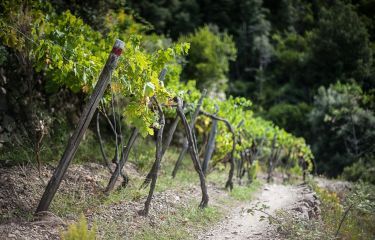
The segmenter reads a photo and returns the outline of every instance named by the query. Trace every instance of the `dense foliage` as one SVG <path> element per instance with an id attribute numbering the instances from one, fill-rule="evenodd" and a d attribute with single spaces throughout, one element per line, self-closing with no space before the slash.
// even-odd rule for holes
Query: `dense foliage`
<path id="1" fill-rule="evenodd" d="M 339 82 L 326 88 L 320 87 L 314 102 L 313 109 L 310 114 L 310 121 L 316 134 L 313 147 L 316 149 L 317 155 L 323 160 L 325 164 L 321 166 L 325 171 L 331 171 L 334 175 L 342 172 L 344 167 L 347 166 L 345 173 L 348 178 L 352 180 L 356 180 L 360 178 L 370 180 L 371 177 L 365 177 L 373 175 L 374 171 L 371 167 L 371 161 L 373 164 L 375 133 L 375 116 L 370 104 L 374 101 L 374 96 L 364 94 L 362 89 L 356 84 L 343 84 Z M 358 168 L 358 163 L 364 166 L 368 166 L 360 172 Z"/>
<path id="2" fill-rule="evenodd" d="M 78 160 L 103 162 L 111 174 L 105 193 L 110 195 L 120 175 L 123 180 L 121 187 L 139 183 L 126 175 L 126 162 L 129 157 L 140 171 L 150 170 L 140 188 L 132 194 L 138 199 L 143 188 L 151 187 L 143 210 L 139 213 L 147 216 L 164 155 L 173 139 L 174 150 L 182 149 L 172 174 L 174 179 L 178 166 L 188 150 L 199 178 L 202 195 L 201 208 L 206 207 L 208 202 L 206 179 L 222 171 L 229 172 L 225 187 L 232 189 L 234 183 L 243 184 L 243 176 L 255 188 L 258 169 L 267 173 L 267 182 L 271 181 L 275 168 L 281 173 L 284 181 L 293 181 L 293 176 L 302 176 L 306 181 L 306 174 L 319 172 L 331 177 L 339 176 L 356 183 L 351 193 L 341 203 L 337 195 L 315 188 L 322 202 L 322 218 L 311 226 L 287 221 L 297 233 L 292 236 L 331 236 L 337 220 L 344 214 L 354 219 L 341 229 L 340 235 L 357 238 L 371 232 L 375 176 L 375 20 L 375 0 L 306 1 L 296 0 L 240 0 L 236 1 L 188 0 L 139 1 L 109 0 L 90 1 L 68 0 L 4 0 L 0 4 L 0 167 L 29 163 L 38 165 L 39 175 L 43 163 L 54 164 L 59 160 L 82 114 L 84 105 L 92 94 L 110 53 L 122 55 L 96 110 L 95 115 L 83 137 L 77 155 Z M 90 231 L 82 218 L 77 224 L 70 225 L 62 235 L 62 239 L 95 238 L 95 225 Z M 52 198 L 59 184 L 50 187 L 57 178 L 58 166 L 45 191 Z M 126 44 L 121 54 L 111 47 L 117 38 Z M 138 136 L 143 138 L 142 144 L 132 147 Z M 116 198 L 123 198 L 123 194 L 113 193 Z M 226 181 L 220 173 L 219 183 Z"/>
<path id="3" fill-rule="evenodd" d="M 327 88 L 339 81 L 343 84 L 355 82 L 362 90 L 360 94 L 371 95 L 375 86 L 374 69 L 374 51 L 375 1 L 311 1 L 289 0 L 276 1 L 271 0 L 212 1 L 208 0 L 202 1 L 193 0 L 185 1 L 145 1 L 130 1 L 129 6 L 142 17 L 156 26 L 155 31 L 175 38 L 191 33 L 204 24 L 217 25 L 220 31 L 227 31 L 233 38 L 238 52 L 236 61 L 231 63 L 229 73 L 228 92 L 238 96 L 250 97 L 255 104 L 256 113 L 275 122 L 275 123 L 298 136 L 302 136 L 311 144 L 315 146 L 313 150 L 321 167 L 317 171 L 334 176 L 342 173 L 342 168 L 360 160 L 344 160 L 346 152 L 337 147 L 331 161 L 326 158 L 333 152 L 327 153 L 326 157 L 320 157 L 320 153 L 325 151 L 324 145 L 316 141 L 318 137 L 307 117 L 314 109 L 316 98 L 320 97 L 318 90 L 322 86 Z M 325 139 L 335 142 L 336 137 L 326 130 L 319 134 Z M 369 114 L 373 116 L 373 106 L 368 106 Z M 171 18 L 178 15 L 185 18 Z M 375 145 L 372 137 L 370 145 Z M 364 166 L 362 159 L 358 164 Z M 189 21 L 189 25 L 185 25 L 185 21 Z"/>
<path id="4" fill-rule="evenodd" d="M 152 135 L 157 126 L 158 116 L 154 111 L 149 111 L 150 97 L 155 95 L 166 107 L 174 96 L 182 96 L 190 105 L 187 109 L 193 110 L 200 95 L 200 90 L 206 88 L 214 100 L 204 102 L 203 110 L 215 113 L 215 103 L 219 106 L 218 116 L 227 118 L 241 137 L 242 144 L 236 147 L 246 149 L 261 142 L 265 135 L 264 154 L 270 155 L 273 136 L 277 136 L 278 145 L 282 146 L 280 160 L 291 156 L 296 162 L 301 155 L 307 160 L 313 158 L 303 140 L 285 132 L 281 128 L 305 139 L 311 144 L 319 166 L 318 171 L 334 176 L 341 174 L 345 170 L 344 176 L 354 180 L 359 178 L 368 179 L 373 161 L 374 132 L 370 127 L 374 117 L 373 93 L 374 85 L 374 19 L 372 14 L 375 4 L 371 1 L 306 2 L 302 1 L 243 0 L 234 2 L 222 1 L 111 1 L 85 2 L 69 0 L 65 1 L 51 1 L 50 5 L 42 1 L 4 1 L 1 6 L 1 36 L 0 59 L 2 75 L 0 105 L 5 132 L 1 136 L 1 143 L 5 145 L 11 141 L 14 124 L 22 122 L 24 126 L 16 130 L 32 139 L 42 139 L 44 135 L 52 135 L 66 114 L 70 123 L 74 123 L 84 99 L 91 93 L 114 38 L 126 40 L 126 49 L 103 103 L 103 107 L 110 108 L 111 91 L 118 97 L 123 124 L 137 127 L 143 136 Z M 214 159 L 222 159 L 230 148 L 232 139 L 225 126 L 219 123 L 218 144 L 220 151 L 215 152 Z M 201 116 L 196 128 L 202 132 L 209 131 L 210 121 Z M 164 84 L 158 80 L 158 74 L 164 67 L 168 69 Z M 247 103 L 228 94 L 247 97 L 253 104 Z M 174 113 L 167 106 L 165 110 L 168 117 L 173 117 Z M 273 121 L 279 128 L 259 116 Z M 246 121 L 236 130 L 241 120 Z"/>
<path id="5" fill-rule="evenodd" d="M 194 107 L 201 94 L 193 82 L 198 82 L 198 86 L 211 89 L 213 95 L 224 88 L 226 75 L 229 65 L 229 60 L 234 60 L 236 50 L 230 36 L 225 33 L 219 33 L 217 29 L 209 26 L 203 27 L 195 33 L 180 39 L 180 43 L 176 44 L 169 42 L 164 38 L 144 34 L 143 24 L 136 22 L 132 16 L 121 10 L 107 11 L 104 31 L 97 31 L 72 14 L 69 10 L 59 13 L 50 5 L 45 5 L 35 0 L 29 5 L 12 5 L 6 2 L 2 5 L 4 9 L 0 26 L 4 29 L 1 36 L 7 49 L 21 55 L 30 63 L 29 68 L 34 73 L 30 76 L 30 83 L 39 79 L 49 94 L 55 94 L 65 88 L 75 93 L 90 94 L 95 84 L 110 47 L 116 37 L 125 40 L 126 45 L 122 59 L 112 78 L 111 89 L 104 98 L 103 107 L 110 108 L 110 100 L 114 93 L 121 102 L 120 112 L 123 116 L 123 123 L 137 128 L 143 136 L 153 135 L 158 126 L 158 113 L 149 109 L 150 99 L 154 95 L 165 107 L 165 112 L 170 112 L 169 108 L 170 100 L 175 96 L 181 96 Z M 266 149 L 264 157 L 271 153 L 271 139 L 277 135 L 277 147 L 286 151 L 294 148 L 294 154 L 290 155 L 296 167 L 300 167 L 297 160 L 301 157 L 311 165 L 312 154 L 302 139 L 298 139 L 272 124 L 254 116 L 253 112 L 249 109 L 251 102 L 243 98 L 233 98 L 223 101 L 224 96 L 219 97 L 204 102 L 203 109 L 213 113 L 216 104 L 219 108 L 218 116 L 226 118 L 235 129 L 236 134 L 240 134 L 244 129 L 247 133 L 241 146 L 237 148 L 239 152 L 251 147 L 256 139 L 264 137 L 266 143 L 260 147 Z M 231 134 L 225 126 L 220 123 L 217 141 L 217 150 L 214 159 L 220 160 L 230 151 L 233 141 Z M 168 69 L 165 83 L 158 80 L 159 73 L 164 66 Z M 193 79 L 196 81 L 181 82 L 179 76 L 182 71 L 186 80 Z M 182 58 L 188 51 L 191 45 L 191 54 L 186 60 Z M 179 64 L 188 61 L 184 68 Z M 17 6 L 24 10 L 19 13 Z M 32 99 L 30 105 L 38 100 Z M 62 121 L 56 118 L 50 121 Z M 207 124 L 200 127 L 207 129 Z M 192 45 L 183 42 L 190 41 Z M 242 120 L 243 126 L 238 125 Z M 160 40 L 165 42 L 158 44 Z"/>

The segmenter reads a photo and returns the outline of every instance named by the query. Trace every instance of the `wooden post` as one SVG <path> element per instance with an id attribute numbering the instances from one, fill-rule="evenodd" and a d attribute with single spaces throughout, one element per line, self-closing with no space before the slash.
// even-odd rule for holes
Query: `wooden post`
<path id="1" fill-rule="evenodd" d="M 205 175 L 206 175 L 208 169 L 208 165 L 214 151 L 215 147 L 215 143 L 217 131 L 217 120 L 213 119 L 212 120 L 212 124 L 207 146 L 206 151 L 204 156 L 204 160 L 202 166 L 202 170 Z M 215 116 L 218 111 L 219 111 L 219 107 L 215 104 L 216 111 Z"/>
<path id="2" fill-rule="evenodd" d="M 271 183 L 269 182 L 273 181 L 273 175 L 274 161 L 276 153 L 277 150 L 275 149 L 276 147 L 277 133 L 275 133 L 273 139 L 272 143 L 271 152 L 268 162 L 267 177 L 267 183 Z"/>
<path id="3" fill-rule="evenodd" d="M 123 41 L 117 39 L 115 43 L 104 67 L 100 75 L 92 95 L 89 100 L 84 109 L 74 133 L 70 139 L 63 155 L 48 184 L 36 210 L 36 212 L 47 211 L 54 196 L 70 163 L 72 160 L 78 148 L 80 142 L 98 106 L 99 102 L 103 95 L 108 85 L 113 71 L 117 66 L 118 60 L 123 50 L 125 45 Z"/>
<path id="4" fill-rule="evenodd" d="M 232 149 L 230 153 L 230 169 L 227 182 L 226 183 L 225 188 L 229 188 L 231 191 L 233 188 L 233 178 L 235 165 L 234 160 L 234 156 L 236 145 L 236 136 L 233 128 L 229 121 L 223 118 L 217 116 L 213 114 L 208 113 L 202 110 L 200 110 L 200 113 L 206 116 L 212 118 L 210 119 L 221 121 L 225 123 L 227 128 L 232 134 Z"/>
<path id="5" fill-rule="evenodd" d="M 215 147 L 215 143 L 217 131 L 217 120 L 213 119 L 215 120 L 212 120 L 212 124 L 208 142 L 204 158 L 202 169 L 203 173 L 206 175 L 208 169 L 208 165 L 211 158 L 213 154 Z"/>
<path id="6" fill-rule="evenodd" d="M 106 188 L 105 193 L 109 194 L 111 190 L 112 191 L 115 186 L 116 182 L 122 171 L 129 157 L 130 151 L 134 144 L 138 136 L 139 132 L 137 128 L 133 128 L 131 135 L 125 148 L 121 149 L 121 154 L 120 161 L 117 163 L 115 171 L 112 174 L 109 182 Z M 124 179 L 125 183 L 128 179 Z"/>

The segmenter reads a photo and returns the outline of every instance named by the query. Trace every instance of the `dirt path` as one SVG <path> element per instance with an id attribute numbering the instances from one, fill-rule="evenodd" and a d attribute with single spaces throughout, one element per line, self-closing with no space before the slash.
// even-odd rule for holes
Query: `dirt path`
<path id="1" fill-rule="evenodd" d="M 277 184 L 266 184 L 262 189 L 256 197 L 256 198 L 235 208 L 230 216 L 227 216 L 225 220 L 221 222 L 198 239 L 203 239 L 216 240 L 225 239 L 280 239 L 275 230 L 272 226 L 270 226 L 267 220 L 259 221 L 261 215 L 266 216 L 266 215 L 257 211 L 252 215 L 246 211 L 258 202 L 265 204 L 270 208 L 265 211 L 272 214 L 279 209 L 289 208 L 300 199 L 301 188 L 297 186 L 287 185 L 288 186 Z"/>

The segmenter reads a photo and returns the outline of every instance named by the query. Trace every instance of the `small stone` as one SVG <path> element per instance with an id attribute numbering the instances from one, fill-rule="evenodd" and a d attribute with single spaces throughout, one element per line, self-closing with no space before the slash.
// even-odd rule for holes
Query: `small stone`
<path id="1" fill-rule="evenodd" d="M 13 234 L 9 233 L 8 236 L 8 238 L 16 238 L 17 236 Z"/>
<path id="2" fill-rule="evenodd" d="M 93 178 L 91 176 L 87 175 L 85 177 L 86 182 L 87 181 L 88 181 L 92 182 L 93 180 Z"/>
<path id="3" fill-rule="evenodd" d="M 303 211 L 301 207 L 295 207 L 297 208 L 292 208 L 292 210 L 299 212 L 301 212 L 302 214 Z"/>

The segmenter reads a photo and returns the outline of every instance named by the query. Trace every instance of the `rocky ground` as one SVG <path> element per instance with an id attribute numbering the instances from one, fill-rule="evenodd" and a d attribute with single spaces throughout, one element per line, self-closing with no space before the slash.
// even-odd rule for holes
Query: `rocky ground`
<path id="1" fill-rule="evenodd" d="M 52 175 L 53 171 L 52 167 L 46 166 L 42 167 L 40 173 L 35 167 L 27 166 L 19 166 L 10 168 L 0 168 L 0 239 L 56 239 L 60 237 L 60 232 L 67 224 L 75 219 L 62 219 L 50 212 L 43 213 L 36 216 L 32 216 L 48 181 Z M 81 196 L 95 196 L 103 191 L 105 182 L 110 178 L 109 171 L 99 164 L 90 163 L 83 165 L 73 165 L 69 168 L 59 189 L 59 194 L 65 195 L 78 194 Z M 129 165 L 127 169 L 133 169 Z"/>
<path id="2" fill-rule="evenodd" d="M 319 202 L 309 188 L 304 185 L 283 185 L 279 183 L 264 185 L 257 195 L 256 199 L 229 204 L 219 200 L 228 198 L 228 192 L 217 184 L 209 182 L 208 187 L 211 206 L 218 206 L 226 215 L 225 220 L 208 229 L 203 228 L 199 230 L 193 229 L 190 235 L 200 239 L 281 239 L 275 228 L 264 221 L 258 221 L 263 214 L 257 211 L 253 216 L 246 211 L 251 208 L 258 202 L 266 204 L 270 208 L 266 211 L 271 214 L 280 209 L 285 209 L 305 218 L 319 217 Z M 33 217 L 35 208 L 52 173 L 52 167 L 44 166 L 40 175 L 36 169 L 31 167 L 17 167 L 0 169 L 0 239 L 58 239 L 67 225 L 78 219 L 76 215 L 59 217 L 49 211 Z M 103 203 L 95 207 L 87 207 L 84 212 L 90 224 L 95 223 L 100 226 L 98 236 L 109 239 L 112 233 L 121 239 L 133 238 L 142 226 L 146 224 L 157 229 L 165 221 L 182 209 L 192 205 L 196 206 L 200 198 L 200 188 L 192 184 L 184 189 L 170 189 L 155 194 L 148 217 L 139 216 L 138 212 L 143 208 L 145 199 L 144 195 L 138 198 L 121 200 L 111 203 Z M 70 167 L 64 180 L 59 190 L 60 194 L 79 194 L 88 198 L 100 196 L 110 176 L 109 172 L 100 164 L 74 165 Z M 128 165 L 127 169 L 131 176 L 141 177 L 132 165 Z"/>
<path id="3" fill-rule="evenodd" d="M 33 216 L 36 207 L 46 185 L 53 172 L 52 167 L 44 166 L 41 170 L 41 174 L 33 167 L 16 167 L 0 169 L 0 239 L 59 239 L 62 231 L 71 223 L 79 218 L 74 215 L 68 215 L 62 218 L 51 212 L 46 212 Z M 192 184 L 183 191 L 171 190 L 155 193 L 152 203 L 149 216 L 145 217 L 138 215 L 139 210 L 144 208 L 145 196 L 131 200 L 121 200 L 115 203 L 105 204 L 91 208 L 85 209 L 85 215 L 88 219 L 90 225 L 94 222 L 104 227 L 105 233 L 99 229 L 99 237 L 109 233 L 108 228 L 113 228 L 117 235 L 123 236 L 125 240 L 136 233 L 138 228 L 145 223 L 155 226 L 180 209 L 200 199 L 200 188 Z M 58 194 L 66 195 L 77 194 L 86 198 L 95 197 L 100 197 L 110 176 L 109 172 L 102 165 L 90 163 L 83 165 L 71 165 L 59 189 Z M 217 186 L 209 183 L 210 204 L 215 204 L 216 196 L 225 197 L 228 193 Z M 126 167 L 128 174 L 132 177 L 143 177 L 129 163 Z M 117 184 L 121 185 L 121 178 Z"/>

